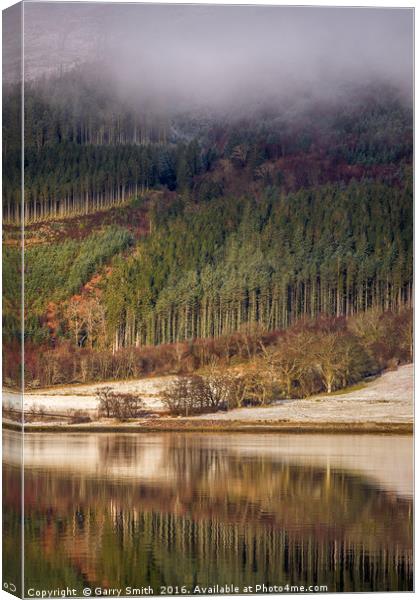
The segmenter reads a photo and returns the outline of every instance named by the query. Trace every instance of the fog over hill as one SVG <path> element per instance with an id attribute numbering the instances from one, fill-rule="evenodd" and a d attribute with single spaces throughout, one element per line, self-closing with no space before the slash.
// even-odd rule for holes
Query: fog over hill
<path id="1" fill-rule="evenodd" d="M 333 97 L 345 93 L 349 85 L 363 86 L 378 81 L 395 86 L 409 97 L 412 89 L 413 47 L 413 13 L 411 9 L 288 7 L 156 5 L 24 2 L 25 60 L 25 78 L 31 79 L 63 70 L 84 62 L 97 62 L 114 81 L 119 91 L 133 98 L 150 98 L 187 108 L 193 105 L 224 107 L 245 102 L 256 103 L 286 96 L 291 99 L 306 97 Z"/>

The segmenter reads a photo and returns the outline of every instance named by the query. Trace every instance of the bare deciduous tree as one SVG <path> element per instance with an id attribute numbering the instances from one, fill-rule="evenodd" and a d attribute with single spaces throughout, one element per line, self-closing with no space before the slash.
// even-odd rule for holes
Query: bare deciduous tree
<path id="1" fill-rule="evenodd" d="M 135 394 L 115 392 L 109 387 L 104 387 L 97 390 L 96 394 L 98 401 L 98 410 L 99 416 L 104 416 L 108 418 L 115 418 L 119 420 L 126 420 L 132 418 L 137 418 L 144 415 L 144 403 L 142 399 Z"/>

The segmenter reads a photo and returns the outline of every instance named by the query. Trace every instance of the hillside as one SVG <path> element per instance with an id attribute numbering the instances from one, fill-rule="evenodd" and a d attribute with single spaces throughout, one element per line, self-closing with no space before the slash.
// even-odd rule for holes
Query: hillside
<path id="1" fill-rule="evenodd" d="M 351 321 L 366 312 L 401 315 L 410 309 L 412 302 L 412 114 L 409 104 L 391 87 L 377 84 L 362 90 L 355 85 L 339 98 L 300 102 L 292 109 L 286 100 L 237 112 L 192 110 L 189 114 L 125 103 L 105 77 L 85 65 L 56 76 L 27 82 L 25 202 L 25 332 L 26 376 L 30 386 L 126 378 L 159 373 L 190 371 L 212 363 L 242 361 L 247 344 L 271 343 L 296 324 L 331 319 L 330 329 L 343 328 L 340 319 Z M 4 183 L 5 244 L 4 257 L 4 336 L 9 358 L 3 376 L 12 383 L 19 375 L 19 309 L 15 281 L 19 266 L 19 143 L 17 95 L 12 85 L 6 89 L 6 175 Z M 365 375 L 411 358 L 407 348 L 378 358 L 370 346 Z"/>
<path id="2" fill-rule="evenodd" d="M 118 206 L 150 189 L 164 188 L 190 194 L 196 201 L 208 201 L 218 197 L 241 194 L 262 186 L 276 186 L 286 193 L 331 182 L 349 183 L 353 179 L 378 179 L 394 186 L 401 181 L 402 171 L 412 160 L 412 112 L 408 103 L 393 86 L 378 83 L 362 88 L 354 85 L 343 90 L 339 98 L 332 100 L 287 99 L 235 112 L 193 109 L 187 113 L 174 109 L 164 109 L 147 102 L 137 107 L 122 96 L 99 66 L 86 64 L 59 75 L 25 82 L 25 219 L 27 223 L 90 213 L 112 206 Z M 4 116 L 5 158 L 3 201 L 5 222 L 15 222 L 19 217 L 20 113 L 19 90 L 10 85 L 5 88 Z"/>

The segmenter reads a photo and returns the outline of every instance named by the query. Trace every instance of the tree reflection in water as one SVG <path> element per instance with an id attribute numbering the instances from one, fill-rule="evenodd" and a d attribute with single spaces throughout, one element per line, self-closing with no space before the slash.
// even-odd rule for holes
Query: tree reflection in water
<path id="1" fill-rule="evenodd" d="M 391 490 L 385 491 L 368 477 L 318 462 L 306 464 L 270 451 L 242 452 L 230 437 L 223 444 L 213 443 L 211 437 L 183 434 L 151 436 L 117 436 L 99 434 L 85 446 L 95 450 L 93 454 L 87 452 L 84 464 L 59 464 L 44 438 L 41 452 L 34 446 L 35 463 L 28 461 L 25 476 L 25 560 L 27 585 L 44 587 L 96 585 L 118 587 L 152 585 L 158 591 L 160 585 L 185 586 L 220 584 L 249 585 L 261 584 L 328 585 L 329 591 L 412 590 L 412 500 Z M 18 518 L 19 474 L 15 467 L 5 465 L 4 472 L 8 515 L 4 536 L 13 536 Z M 305 446 L 305 434 L 298 438 Z"/>

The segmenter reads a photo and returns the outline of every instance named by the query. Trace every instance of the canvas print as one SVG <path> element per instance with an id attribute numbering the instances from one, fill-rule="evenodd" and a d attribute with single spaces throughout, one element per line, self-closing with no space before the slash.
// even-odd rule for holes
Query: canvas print
<path id="1" fill-rule="evenodd" d="M 413 9 L 62 2 L 22 2 L 3 11 L 3 590 L 24 598 L 113 597 L 411 591 L 413 583 Z"/>

